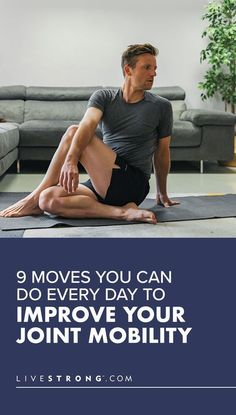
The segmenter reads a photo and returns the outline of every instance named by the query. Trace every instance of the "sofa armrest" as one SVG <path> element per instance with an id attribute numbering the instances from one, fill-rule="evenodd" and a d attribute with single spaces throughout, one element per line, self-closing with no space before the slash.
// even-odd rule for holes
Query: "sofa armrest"
<path id="1" fill-rule="evenodd" d="M 193 123 L 198 126 L 211 125 L 234 125 L 236 122 L 236 115 L 222 111 L 198 109 L 191 109 L 184 111 L 180 116 L 180 120 L 185 121 L 189 121 Z"/>

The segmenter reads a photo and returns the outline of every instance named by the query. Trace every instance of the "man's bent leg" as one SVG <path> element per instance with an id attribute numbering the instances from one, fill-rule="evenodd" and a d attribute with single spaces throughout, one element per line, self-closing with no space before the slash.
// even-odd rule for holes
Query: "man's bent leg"
<path id="1" fill-rule="evenodd" d="M 72 141 L 73 137 L 79 126 L 80 125 L 72 125 L 67 129 L 65 133 L 62 137 L 58 147 L 54 154 L 47 171 L 42 181 L 35 191 L 39 194 L 43 190 L 58 183 L 61 169 L 64 162 Z"/>
<path id="2" fill-rule="evenodd" d="M 79 161 L 83 166 L 88 174 L 96 192 L 104 199 L 111 181 L 112 171 L 115 168 L 120 169 L 120 167 L 114 164 L 117 156 L 117 155 L 112 149 L 105 144 L 95 135 L 84 150 L 81 157 Z"/>
<path id="3" fill-rule="evenodd" d="M 0 216 L 9 217 L 16 217 L 30 215 L 37 215 L 43 212 L 39 207 L 38 202 L 40 193 L 45 189 L 58 183 L 61 168 L 63 164 L 68 151 L 75 133 L 78 128 L 78 125 L 71 125 L 67 130 L 63 136 L 57 149 L 51 161 L 48 169 L 42 181 L 36 189 L 29 195 L 25 198 L 19 201 L 7 208 L 0 212 Z"/>
<path id="4" fill-rule="evenodd" d="M 45 190 L 41 194 L 39 200 L 39 205 L 41 209 L 49 213 L 68 218 L 107 218 L 119 220 L 134 221 L 156 224 L 157 222 L 156 218 L 153 212 L 145 210 L 139 209 L 135 203 L 129 203 L 122 207 L 106 205 L 97 201 L 96 197 L 92 191 L 81 184 L 73 195 L 68 195 L 61 186 L 55 186 Z"/>

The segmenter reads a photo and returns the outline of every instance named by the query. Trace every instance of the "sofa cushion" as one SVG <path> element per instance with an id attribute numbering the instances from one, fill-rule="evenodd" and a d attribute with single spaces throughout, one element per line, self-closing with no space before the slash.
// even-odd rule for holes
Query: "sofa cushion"
<path id="1" fill-rule="evenodd" d="M 78 121 L 68 120 L 35 120 L 24 122 L 24 123 L 20 125 L 20 142 L 19 146 L 22 147 L 54 147 L 58 146 L 60 140 L 62 136 L 70 125 L 78 124 Z"/>
<path id="2" fill-rule="evenodd" d="M 25 122 L 19 126 L 20 132 L 20 147 L 57 147 L 62 136 L 70 125 L 78 125 L 78 121 L 72 120 L 33 120 Z M 101 133 L 99 129 L 97 129 L 96 134 L 101 137 Z"/>
<path id="3" fill-rule="evenodd" d="M 27 88 L 26 93 L 26 100 L 60 101 L 87 101 L 93 93 L 97 90 L 102 88 L 102 86 L 82 87 L 34 87 L 32 86 Z"/>
<path id="4" fill-rule="evenodd" d="M 14 86 L 1 86 L 0 89 L 0 100 L 15 100 L 19 99 L 24 100 L 26 95 L 26 87 L 21 85 L 18 85 Z"/>
<path id="5" fill-rule="evenodd" d="M 1 123 L 0 126 L 0 158 L 2 158 L 7 154 L 18 146 L 19 142 L 19 131 L 17 126 L 9 123 Z"/>
<path id="6" fill-rule="evenodd" d="M 168 87 L 153 87 L 149 92 L 153 93 L 155 95 L 159 95 L 171 101 L 175 101 L 179 100 L 184 101 L 185 97 L 185 93 L 184 89 L 178 86 L 172 86 Z M 107 89 L 111 89 L 116 90 L 120 89 L 120 86 L 112 87 L 114 86 L 104 86 L 103 88 Z"/>
<path id="7" fill-rule="evenodd" d="M 185 98 L 185 92 L 181 87 L 177 86 L 172 86 L 170 87 L 153 87 L 150 91 L 151 93 L 159 95 L 171 101 L 174 100 L 182 100 L 182 102 Z"/>
<path id="8" fill-rule="evenodd" d="M 190 122 L 184 121 L 175 121 L 173 128 L 171 143 L 171 147 L 195 147 L 200 146 L 201 142 L 201 129 Z"/>
<path id="9" fill-rule="evenodd" d="M 5 119 L 6 121 L 11 122 L 22 123 L 24 120 L 24 101 L 22 100 L 1 100 L 0 98 L 0 117 Z"/>
<path id="10" fill-rule="evenodd" d="M 211 125 L 233 125 L 233 127 L 236 123 L 236 115 L 223 111 L 210 110 L 202 109 L 190 109 L 188 110 L 183 112 L 181 115 L 180 119 L 184 121 L 190 121 L 194 123 L 194 124 L 198 126 Z"/>
<path id="11" fill-rule="evenodd" d="M 87 101 L 43 101 L 29 100 L 25 102 L 25 116 L 24 121 L 37 120 L 75 120 L 80 121 L 82 118 L 87 108 Z"/>

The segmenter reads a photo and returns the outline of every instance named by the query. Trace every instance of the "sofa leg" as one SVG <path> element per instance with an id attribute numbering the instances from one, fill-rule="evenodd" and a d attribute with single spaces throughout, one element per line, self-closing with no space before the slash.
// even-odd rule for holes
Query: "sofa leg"
<path id="1" fill-rule="evenodd" d="M 20 160 L 17 160 L 17 174 L 21 173 L 20 172 Z"/>
<path id="2" fill-rule="evenodd" d="M 204 171 L 204 160 L 200 160 L 200 173 L 202 174 Z"/>

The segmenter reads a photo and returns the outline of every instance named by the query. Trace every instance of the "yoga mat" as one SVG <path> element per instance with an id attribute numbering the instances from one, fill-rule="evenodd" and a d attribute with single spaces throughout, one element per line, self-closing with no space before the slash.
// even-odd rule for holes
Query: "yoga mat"
<path id="1" fill-rule="evenodd" d="M 177 205 L 167 208 L 155 205 L 155 201 L 152 199 L 147 199 L 139 206 L 144 208 L 149 209 L 155 213 L 159 222 L 183 221 L 192 220 L 197 220 L 215 218 L 232 217 L 236 217 L 236 194 L 228 194 L 220 196 L 191 196 L 175 198 L 172 199 L 180 201 L 180 205 Z M 137 222 L 131 222 L 109 219 L 67 219 L 59 217 L 52 217 L 45 214 L 38 216 L 28 216 L 20 218 L 0 218 L 0 229 L 3 231 L 12 230 L 27 229 L 48 228 L 56 226 L 102 226 L 130 224 L 137 224 Z M 0 193 L 0 210 L 17 200 L 23 197 L 26 194 L 20 193 Z"/>

